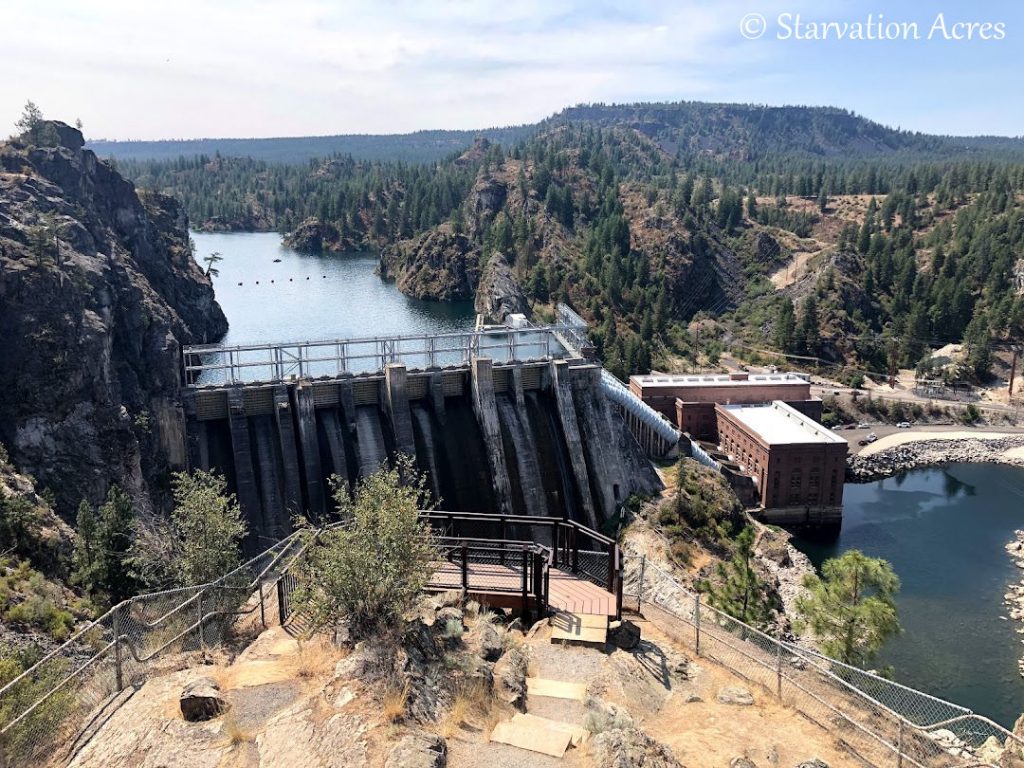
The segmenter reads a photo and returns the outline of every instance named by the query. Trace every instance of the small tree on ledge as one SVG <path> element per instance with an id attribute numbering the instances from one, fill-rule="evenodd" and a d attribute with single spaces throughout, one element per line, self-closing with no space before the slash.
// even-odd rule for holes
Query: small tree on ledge
<path id="1" fill-rule="evenodd" d="M 428 498 L 424 476 L 415 471 L 410 460 L 402 457 L 393 469 L 383 468 L 362 480 L 351 495 L 344 483 L 335 482 L 335 497 L 344 525 L 322 531 L 302 562 L 297 578 L 299 583 L 292 598 L 295 611 L 304 615 L 311 633 L 336 624 L 343 618 L 348 620 L 353 635 L 362 637 L 394 626 L 411 607 L 428 582 L 435 562 L 439 559 L 429 524 L 419 518 Z"/>

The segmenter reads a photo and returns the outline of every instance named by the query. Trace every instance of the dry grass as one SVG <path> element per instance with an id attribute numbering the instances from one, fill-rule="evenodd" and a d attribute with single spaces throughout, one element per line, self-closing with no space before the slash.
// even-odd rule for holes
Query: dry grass
<path id="1" fill-rule="evenodd" d="M 243 728 L 235 716 L 230 711 L 223 716 L 222 734 L 227 738 L 229 745 L 233 747 L 253 741 L 253 734 L 248 730 Z"/>
<path id="2" fill-rule="evenodd" d="M 310 680 L 319 678 L 331 673 L 338 661 L 346 655 L 346 651 L 333 645 L 328 639 L 319 637 L 300 642 L 293 662 L 295 675 L 302 679 Z"/>
<path id="3" fill-rule="evenodd" d="M 471 720 L 489 726 L 488 730 L 494 726 L 490 724 L 491 717 L 497 708 L 497 702 L 485 685 L 478 683 L 472 683 L 460 688 L 456 693 L 450 707 L 438 726 L 438 734 L 447 739 L 450 738 L 466 723 Z"/>
<path id="4" fill-rule="evenodd" d="M 409 684 L 407 681 L 404 686 L 400 689 L 396 687 L 389 690 L 384 694 L 382 702 L 382 712 L 385 720 L 390 723 L 395 723 L 403 719 L 405 715 L 409 692 Z"/>

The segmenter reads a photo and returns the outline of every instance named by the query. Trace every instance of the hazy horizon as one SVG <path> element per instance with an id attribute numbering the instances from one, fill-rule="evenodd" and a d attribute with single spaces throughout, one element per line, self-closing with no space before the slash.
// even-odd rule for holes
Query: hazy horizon
<path id="1" fill-rule="evenodd" d="M 4 10 L 5 28 L 12 30 L 0 58 L 16 76 L 0 79 L 0 131 L 11 130 L 26 100 L 34 100 L 48 117 L 83 122 L 87 138 L 114 140 L 148 140 L 402 134 L 422 130 L 470 130 L 535 122 L 571 104 L 694 101 L 839 106 L 887 126 L 931 134 L 1020 136 L 1024 131 L 1024 104 L 1014 98 L 1023 9 L 1011 2 L 879 6 L 874 3 L 800 0 L 751 3 L 738 0 L 616 3 L 578 0 L 508 2 L 456 2 L 427 6 L 406 0 L 388 2 L 303 0 L 294 3 L 182 0 L 170 13 L 163 6 L 108 0 L 86 6 L 66 0 L 10 0 Z M 957 24 L 975 24 L 971 40 L 959 34 Z M 876 39 L 902 29 L 902 39 Z M 751 31 L 751 17 L 766 26 Z"/>

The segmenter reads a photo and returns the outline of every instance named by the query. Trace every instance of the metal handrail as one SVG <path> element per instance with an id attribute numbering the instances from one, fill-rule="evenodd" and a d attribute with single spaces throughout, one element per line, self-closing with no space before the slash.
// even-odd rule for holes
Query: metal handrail
<path id="1" fill-rule="evenodd" d="M 560 334 L 580 331 L 575 326 L 553 325 L 440 333 L 273 343 L 228 345 L 210 344 L 185 346 L 181 352 L 186 386 L 198 386 L 197 379 L 206 371 L 221 371 L 226 373 L 231 383 L 239 383 L 247 369 L 267 369 L 271 376 L 257 381 L 275 382 L 284 380 L 286 373 L 298 369 L 299 375 L 310 375 L 309 366 L 332 362 L 337 372 L 350 371 L 349 361 L 372 360 L 381 364 L 373 369 L 380 370 L 387 362 L 396 362 L 415 357 L 426 357 L 426 367 L 436 366 L 438 355 L 461 353 L 463 362 L 472 356 L 492 351 L 507 352 L 510 360 L 550 359 L 578 352 Z M 423 342 L 419 348 L 401 349 L 402 343 Z M 244 353 L 264 353 L 256 359 L 241 359 Z M 524 356 L 519 352 L 538 349 L 537 356 Z M 202 357 L 217 354 L 217 359 L 205 363 Z M 329 350 L 323 353 L 312 350 Z"/>

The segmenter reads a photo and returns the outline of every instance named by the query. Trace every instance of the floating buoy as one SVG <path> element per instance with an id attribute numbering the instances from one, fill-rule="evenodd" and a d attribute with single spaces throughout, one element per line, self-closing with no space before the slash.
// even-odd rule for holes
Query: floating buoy
<path id="1" fill-rule="evenodd" d="M 308 280 L 311 278 L 308 276 L 305 278 Z"/>
<path id="2" fill-rule="evenodd" d="M 289 278 L 289 282 L 293 281 L 292 280 L 292 278 Z"/>
<path id="3" fill-rule="evenodd" d="M 258 279 L 257 281 L 254 282 L 258 285 L 259 283 Z"/>
<path id="4" fill-rule="evenodd" d="M 325 279 L 326 277 L 326 275 L 321 276 Z"/>
<path id="5" fill-rule="evenodd" d="M 271 283 L 273 284 L 275 282 L 272 278 Z"/>
<path id="6" fill-rule="evenodd" d="M 243 282 L 238 282 L 238 286 L 242 286 L 243 284 Z"/>

